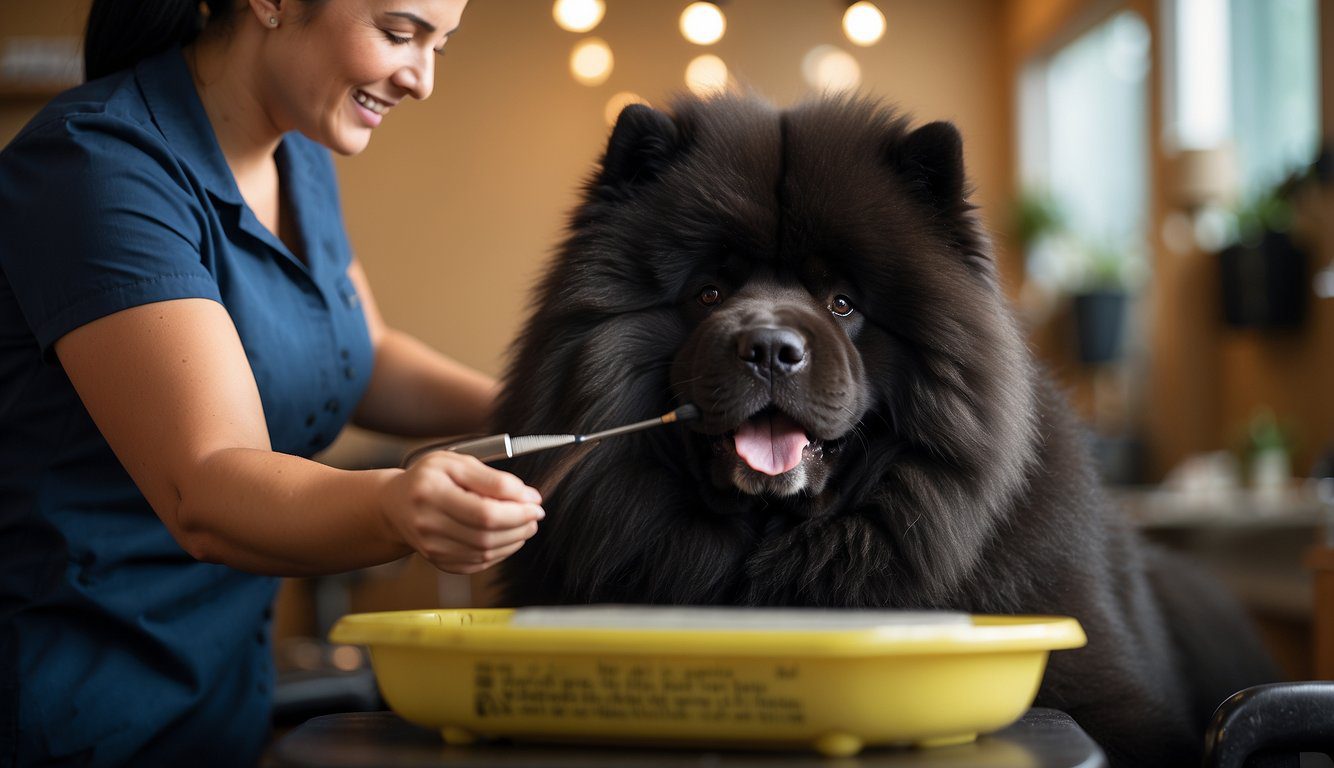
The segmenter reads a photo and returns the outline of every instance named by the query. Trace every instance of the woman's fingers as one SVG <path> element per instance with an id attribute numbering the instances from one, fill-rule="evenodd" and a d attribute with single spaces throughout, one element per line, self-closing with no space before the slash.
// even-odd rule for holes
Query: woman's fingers
<path id="1" fill-rule="evenodd" d="M 494 565 L 518 550 L 538 530 L 537 521 L 546 516 L 539 504 L 540 494 L 513 475 L 489 467 L 472 457 L 443 453 L 424 457 L 401 478 L 407 489 L 408 507 L 400 518 L 405 524 L 404 536 L 416 550 L 438 568 L 452 573 L 473 573 Z"/>
<path id="2" fill-rule="evenodd" d="M 442 465 L 443 469 L 459 487 L 488 498 L 535 504 L 541 504 L 541 495 L 537 490 L 525 484 L 515 475 L 495 469 L 472 457 L 453 454 L 453 460 L 445 460 Z"/>

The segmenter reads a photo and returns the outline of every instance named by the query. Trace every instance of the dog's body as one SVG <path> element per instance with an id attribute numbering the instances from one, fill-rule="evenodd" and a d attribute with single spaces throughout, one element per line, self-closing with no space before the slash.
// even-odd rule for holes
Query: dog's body
<path id="1" fill-rule="evenodd" d="M 1185 765 L 1197 757 L 1208 707 L 1268 674 L 1263 651 L 1238 612 L 1224 600 L 1210 620 L 1228 622 L 1213 644 L 1171 624 L 1153 584 L 1178 584 L 1166 557 L 1142 545 L 1102 496 L 1073 417 L 1033 364 L 997 283 L 990 248 L 967 203 L 960 138 L 953 126 L 937 122 L 912 131 L 905 119 L 868 102 L 831 98 L 781 113 L 751 98 L 681 102 L 672 116 L 637 106 L 623 112 L 560 256 L 549 272 L 506 378 L 499 419 L 512 432 L 590 431 L 653 416 L 690 401 L 703 415 L 689 430 L 656 430 L 579 455 L 574 472 L 555 455 L 514 462 L 513 470 L 548 491 L 544 529 L 502 567 L 508 604 L 613 602 L 958 609 L 977 613 L 1070 615 L 1078 618 L 1090 639 L 1086 649 L 1053 654 L 1037 703 L 1066 710 L 1108 749 L 1117 765 Z"/>

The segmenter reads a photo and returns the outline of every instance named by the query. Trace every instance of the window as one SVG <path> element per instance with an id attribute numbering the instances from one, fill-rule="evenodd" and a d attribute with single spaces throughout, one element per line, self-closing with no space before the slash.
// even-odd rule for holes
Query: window
<path id="1" fill-rule="evenodd" d="M 1218 192 L 1243 201 L 1258 197 L 1293 171 L 1314 161 L 1320 134 L 1317 0 L 1169 0 L 1164 3 L 1163 25 L 1170 31 L 1172 72 L 1165 90 L 1168 120 L 1166 142 L 1169 150 L 1224 150 L 1232 166 L 1228 181 L 1234 188 Z"/>
<path id="2" fill-rule="evenodd" d="M 1148 211 L 1148 113 L 1149 32 L 1141 17 L 1131 12 L 1121 12 L 1092 28 L 1050 56 L 1029 65 L 1022 76 L 1020 115 L 1020 162 L 1025 198 L 1045 200 L 1060 223 L 1061 246 L 1028 248 L 1027 277 L 1047 289 L 1075 293 L 1100 280 L 1124 280 L 1128 272 L 1142 264 Z"/>

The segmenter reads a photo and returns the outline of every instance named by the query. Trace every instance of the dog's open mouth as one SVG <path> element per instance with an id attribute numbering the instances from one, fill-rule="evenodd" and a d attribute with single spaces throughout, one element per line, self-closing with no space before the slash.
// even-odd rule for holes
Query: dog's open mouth
<path id="1" fill-rule="evenodd" d="M 732 435 L 736 453 L 752 470 L 771 476 L 781 475 L 797 467 L 802 460 L 804 449 L 812 443 L 804 428 L 794 420 L 776 409 L 768 408 L 754 415 L 739 425 Z"/>
<path id="2" fill-rule="evenodd" d="M 809 428 L 775 406 L 771 405 L 741 421 L 733 430 L 715 434 L 710 439 L 713 450 L 713 476 L 719 487 L 731 487 L 752 495 L 790 496 L 800 493 L 819 493 L 828 478 L 830 470 L 825 441 L 813 437 Z"/>

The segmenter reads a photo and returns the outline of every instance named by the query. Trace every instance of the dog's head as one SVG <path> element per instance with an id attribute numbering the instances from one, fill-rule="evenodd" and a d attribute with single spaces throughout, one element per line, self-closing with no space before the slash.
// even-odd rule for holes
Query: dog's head
<path id="1" fill-rule="evenodd" d="M 946 122 L 913 129 L 906 119 L 870 101 L 832 97 L 780 112 L 754 98 L 679 101 L 671 113 L 633 105 L 622 113 L 560 255 L 540 290 L 539 304 L 509 372 L 503 414 L 509 428 L 592 430 L 649 417 L 689 402 L 703 414 L 685 435 L 687 450 L 657 451 L 656 458 L 684 459 L 719 497 L 755 496 L 810 500 L 846 483 L 830 482 L 855 465 L 858 476 L 879 474 L 898 457 L 918 456 L 944 463 L 981 482 L 1013 487 L 1029 454 L 1031 402 L 1027 357 L 999 290 L 989 246 L 967 202 L 960 135 Z M 628 444 L 611 449 L 617 457 L 635 454 Z"/>

